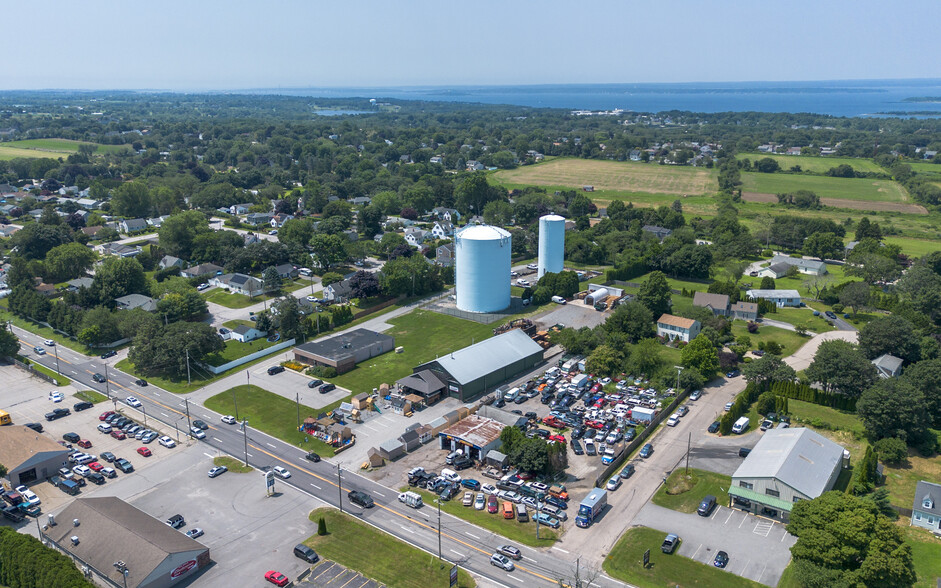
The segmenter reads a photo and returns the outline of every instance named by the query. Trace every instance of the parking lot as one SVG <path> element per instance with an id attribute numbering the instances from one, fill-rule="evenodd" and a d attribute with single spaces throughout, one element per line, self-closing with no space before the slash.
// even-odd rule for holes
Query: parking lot
<path id="1" fill-rule="evenodd" d="M 383 585 L 360 574 L 330 560 L 321 560 L 303 580 L 295 582 L 294 586 L 315 586 L 319 588 L 379 588 Z"/>
<path id="2" fill-rule="evenodd" d="M 772 587 L 777 585 L 783 571 L 790 561 L 790 548 L 796 541 L 796 537 L 788 534 L 781 523 L 722 506 L 717 506 L 709 517 L 702 517 L 696 514 L 685 514 L 647 503 L 634 520 L 634 525 L 642 525 L 678 535 L 682 541 L 676 555 L 690 558 L 710 566 L 718 550 L 726 551 L 730 558 L 726 571 Z"/>
<path id="3" fill-rule="evenodd" d="M 533 317 L 534 322 L 540 325 L 540 328 L 547 328 L 557 324 L 563 324 L 567 327 L 578 329 L 582 327 L 594 327 L 604 322 L 611 312 L 600 312 L 578 300 L 574 300 L 564 305 L 556 305 L 544 314 Z"/>

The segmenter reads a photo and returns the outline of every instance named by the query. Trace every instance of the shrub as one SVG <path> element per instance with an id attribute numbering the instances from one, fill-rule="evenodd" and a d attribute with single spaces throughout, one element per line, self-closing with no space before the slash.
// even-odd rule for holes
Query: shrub
<path id="1" fill-rule="evenodd" d="M 883 462 L 891 464 L 898 464 L 903 462 L 907 457 L 907 445 L 902 439 L 894 438 L 885 438 L 878 441 L 874 444 L 875 451 Z"/>
<path id="2" fill-rule="evenodd" d="M 845 308 L 843 304 L 838 303 L 833 305 L 832 306 L 833 312 L 837 313 L 841 313 L 843 312 Z"/>
<path id="3" fill-rule="evenodd" d="M 337 376 L 337 372 L 335 368 L 328 366 L 314 366 L 307 369 L 306 372 L 309 375 L 325 379 L 335 378 Z"/>
<path id="4" fill-rule="evenodd" d="M 318 521 L 318 529 L 317 533 L 319 536 L 323 536 L 327 535 L 327 530 L 325 520 L 323 517 L 320 517 Z"/>
<path id="5" fill-rule="evenodd" d="M 771 412 L 774 412 L 776 407 L 775 404 L 777 396 L 772 392 L 768 391 L 761 394 L 758 398 L 756 405 L 756 409 L 759 414 L 766 415 Z"/>
<path id="6" fill-rule="evenodd" d="M 280 364 L 288 369 L 300 372 L 304 370 L 305 366 L 302 364 L 295 361 L 287 361 Z"/>
<path id="7" fill-rule="evenodd" d="M 753 333 L 753 334 L 758 332 L 759 325 L 756 322 L 750 321 L 747 324 L 747 329 L 749 333 Z"/>
<path id="8" fill-rule="evenodd" d="M 765 343 L 764 350 L 768 353 L 775 355 L 779 355 L 783 352 L 783 348 L 780 344 L 775 341 L 769 341 Z"/>

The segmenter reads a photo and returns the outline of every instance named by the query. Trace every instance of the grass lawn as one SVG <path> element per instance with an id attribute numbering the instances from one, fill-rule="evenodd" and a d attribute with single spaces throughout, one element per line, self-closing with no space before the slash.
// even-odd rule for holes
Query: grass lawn
<path id="1" fill-rule="evenodd" d="M 695 513 L 701 500 L 707 495 L 715 496 L 719 505 L 725 505 L 729 503 L 728 490 L 731 484 L 731 477 L 711 472 L 690 468 L 688 476 L 683 468 L 677 468 L 657 491 L 652 500 L 657 505 L 684 513 Z"/>
<path id="2" fill-rule="evenodd" d="M 229 456 L 220 456 L 213 459 L 214 466 L 223 466 L 227 468 L 229 472 L 240 474 L 243 473 L 249 473 L 255 471 L 252 467 L 244 465 L 244 462 Z"/>
<path id="3" fill-rule="evenodd" d="M 216 366 L 220 366 L 237 359 L 273 346 L 282 342 L 280 339 L 276 342 L 270 343 L 264 338 L 244 343 L 233 339 L 225 341 L 225 346 L 223 350 L 219 352 L 215 352 L 206 356 L 205 360 L 209 365 Z"/>
<path id="4" fill-rule="evenodd" d="M 51 339 L 55 341 L 57 345 L 61 345 L 83 354 L 94 356 L 100 353 L 85 346 L 85 345 L 47 327 L 15 315 L 6 308 L 6 299 L 2 299 L 3 307 L 0 311 L 0 320 L 10 322 L 15 326 L 31 332 L 46 339 Z"/>
<path id="5" fill-rule="evenodd" d="M 183 394 L 195 391 L 231 374 L 233 370 L 228 370 L 216 376 L 194 364 L 191 375 L 191 384 L 187 383 L 186 377 L 169 377 L 165 375 L 146 375 L 138 374 L 133 364 L 129 360 L 125 359 L 118 362 L 115 367 L 125 372 L 144 379 L 156 386 L 177 394 Z M 264 356 L 231 369 L 246 369 L 258 363 L 266 360 L 269 356 Z"/>
<path id="6" fill-rule="evenodd" d="M 70 384 L 71 380 L 65 376 L 58 374 L 53 370 L 46 367 L 34 361 L 29 360 L 28 363 L 36 372 L 40 372 L 55 379 L 57 386 L 66 386 Z"/>
<path id="7" fill-rule="evenodd" d="M 396 380 L 412 373 L 413 367 L 492 336 L 494 325 L 487 325 L 429 311 L 417 310 L 413 312 L 388 320 L 394 327 L 384 333 L 395 338 L 395 345 L 404 347 L 403 353 L 386 353 L 361 364 L 351 371 L 330 380 L 337 385 L 351 390 L 354 394 L 372 389 L 382 383 L 392 384 Z"/>
<path id="8" fill-rule="evenodd" d="M 907 543 L 911 546 L 914 565 L 917 577 L 915 587 L 928 588 L 935 588 L 937 580 L 941 576 L 941 542 L 926 530 L 909 526 L 909 522 L 903 517 L 899 522 Z"/>
<path id="9" fill-rule="evenodd" d="M 108 400 L 107 396 L 91 390 L 84 390 L 76 393 L 74 396 L 79 399 L 83 401 L 91 402 L 95 404 L 103 402 Z"/>
<path id="10" fill-rule="evenodd" d="M 442 503 L 441 510 L 496 533 L 505 537 L 511 541 L 534 547 L 551 547 L 559 537 L 559 531 L 540 524 L 540 539 L 536 540 L 536 526 L 531 514 L 529 522 L 520 523 L 515 519 L 504 519 L 500 511 L 491 515 L 486 509 L 478 511 L 472 506 L 465 507 L 462 503 L 463 493 L 469 490 L 463 489 L 450 500 Z M 437 496 L 429 492 L 416 488 L 407 489 L 418 493 L 422 496 L 426 509 L 436 509 Z M 566 513 L 571 517 L 575 517 L 575 512 L 570 510 Z"/>
<path id="11" fill-rule="evenodd" d="M 741 153 L 736 156 L 739 160 L 748 158 L 752 163 L 764 158 L 770 158 L 778 162 L 782 170 L 787 170 L 798 164 L 804 172 L 823 174 L 831 168 L 844 164 L 852 166 L 854 170 L 861 172 L 885 173 L 886 171 L 869 159 L 853 158 L 848 157 L 798 156 L 757 153 Z"/>
<path id="12" fill-rule="evenodd" d="M 706 292 L 712 280 L 698 281 L 689 281 L 667 277 L 667 280 L 671 288 L 680 291 L 684 289 L 691 291 L 699 291 Z M 651 272 L 630 280 L 633 283 L 643 284 L 648 279 Z M 627 291 L 636 291 L 636 289 L 627 288 Z"/>
<path id="13" fill-rule="evenodd" d="M 254 327 L 255 323 L 251 321 L 247 320 L 231 320 L 223 323 L 223 326 L 228 328 L 231 330 L 236 328 L 239 326 L 243 326 Z"/>
<path id="14" fill-rule="evenodd" d="M 911 509 L 916 486 L 919 480 L 926 480 L 936 482 L 941 481 L 941 459 L 936 455 L 931 458 L 925 458 L 915 450 L 909 450 L 908 458 L 902 465 L 885 465 L 884 473 L 886 477 L 886 488 L 888 488 L 892 504 Z"/>
<path id="15" fill-rule="evenodd" d="M 741 189 L 745 192 L 753 192 L 771 194 L 794 192 L 798 190 L 810 190 L 822 199 L 826 198 L 872 202 L 909 202 L 910 198 L 902 186 L 892 180 L 878 180 L 859 178 L 838 178 L 834 177 L 750 172 L 741 173 L 743 184 Z"/>
<path id="16" fill-rule="evenodd" d="M 257 295 L 253 298 L 240 294 L 230 292 L 220 289 L 215 289 L 207 294 L 202 295 L 205 300 L 232 309 L 240 309 L 248 307 L 266 300 L 271 300 L 278 297 L 277 295 Z"/>
<path id="17" fill-rule="evenodd" d="M 913 257 L 921 257 L 927 254 L 941 249 L 937 240 L 916 239 L 912 238 L 888 236 L 884 238 L 884 242 L 890 245 L 898 245 L 903 253 Z"/>
<path id="18" fill-rule="evenodd" d="M 248 418 L 249 427 L 257 429 L 287 442 L 308 450 L 315 451 L 325 457 L 331 457 L 335 454 L 333 447 L 309 437 L 298 430 L 297 406 L 293 401 L 253 385 L 240 385 L 206 399 L 205 406 L 221 414 L 238 415 L 239 419 Z M 330 412 L 300 405 L 300 421 L 310 416 L 316 417 L 320 412 Z M 237 401 L 238 410 L 234 409 Z"/>
<path id="19" fill-rule="evenodd" d="M 783 347 L 782 358 L 792 354 L 809 340 L 809 337 L 802 337 L 793 331 L 776 327 L 767 326 L 761 325 L 756 333 L 749 333 L 747 329 L 747 323 L 744 321 L 733 321 L 731 333 L 737 338 L 745 335 L 751 339 L 751 349 L 757 349 L 760 342 L 764 342 L 775 341 Z M 770 319 L 775 315 L 770 315 Z"/>
<path id="20" fill-rule="evenodd" d="M 834 429 L 847 431 L 861 438 L 865 436 L 865 429 L 859 418 L 853 413 L 847 412 L 794 399 L 788 399 L 788 408 L 791 415 L 795 418 L 810 424 L 816 419 Z"/>
<path id="21" fill-rule="evenodd" d="M 778 308 L 776 312 L 764 315 L 765 318 L 789 323 L 796 326 L 802 324 L 806 325 L 809 331 L 816 333 L 821 333 L 834 330 L 834 326 L 822 316 L 813 316 L 813 308 L 787 308 Z"/>
<path id="22" fill-rule="evenodd" d="M 324 536 L 314 535 L 303 541 L 322 557 L 336 562 L 388 586 L 406 588 L 424 588 L 428 586 L 443 586 L 448 583 L 451 564 L 446 563 L 442 566 L 437 557 L 410 545 L 334 509 L 322 508 L 310 512 L 309 519 L 316 523 L 322 516 L 328 533 Z M 471 588 L 477 585 L 467 570 L 458 569 L 458 587 Z"/>
<path id="23" fill-rule="evenodd" d="M 603 566 L 604 571 L 612 577 L 642 588 L 672 586 L 712 588 L 720 586 L 724 588 L 758 588 L 762 585 L 747 579 L 679 555 L 675 552 L 671 554 L 665 554 L 659 549 L 666 532 L 644 527 L 633 527 L 623 535 L 605 559 Z M 643 554 L 646 549 L 650 550 L 650 564 L 648 568 L 643 568 Z"/>

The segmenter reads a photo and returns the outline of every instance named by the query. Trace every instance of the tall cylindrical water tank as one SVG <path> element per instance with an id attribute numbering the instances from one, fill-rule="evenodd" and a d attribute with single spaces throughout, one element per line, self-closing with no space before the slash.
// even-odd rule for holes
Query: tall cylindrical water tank
<path id="1" fill-rule="evenodd" d="M 557 273 L 563 271 L 564 261 L 564 245 L 565 219 L 560 216 L 551 214 L 540 217 L 539 222 L 538 258 L 537 279 L 542 277 L 545 273 Z"/>
<path id="2" fill-rule="evenodd" d="M 507 231 L 497 227 L 485 225 L 472 225 L 461 230 L 455 236 L 455 279 L 457 308 L 469 312 L 495 312 L 507 308 L 510 303 L 511 237 Z"/>

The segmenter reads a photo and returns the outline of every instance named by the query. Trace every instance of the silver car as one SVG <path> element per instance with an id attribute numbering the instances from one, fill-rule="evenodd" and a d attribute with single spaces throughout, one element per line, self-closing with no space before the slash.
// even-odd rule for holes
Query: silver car
<path id="1" fill-rule="evenodd" d="M 503 555 L 498 553 L 494 553 L 491 557 L 490 562 L 492 566 L 500 567 L 506 571 L 513 571 L 515 567 L 514 563 L 510 559 Z"/>

